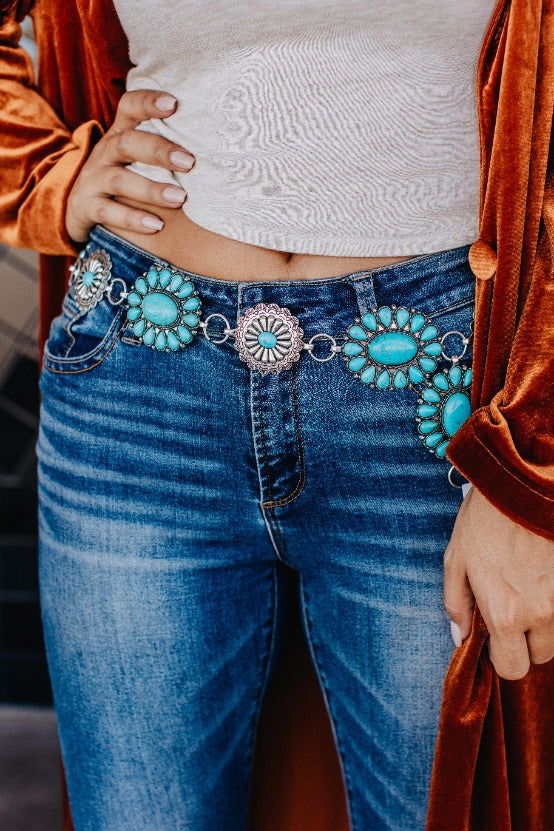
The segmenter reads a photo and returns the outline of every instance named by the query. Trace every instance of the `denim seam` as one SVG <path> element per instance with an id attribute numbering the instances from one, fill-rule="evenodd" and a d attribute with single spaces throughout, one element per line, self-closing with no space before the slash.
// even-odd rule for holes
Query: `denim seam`
<path id="1" fill-rule="evenodd" d="M 265 696 L 269 681 L 270 672 L 276 640 L 276 636 L 278 613 L 277 566 L 273 565 L 273 611 L 271 624 L 269 645 L 265 661 L 262 682 L 259 688 L 253 722 L 251 730 L 250 749 L 250 772 L 247 799 L 247 821 L 249 816 L 248 809 L 250 801 L 253 783 L 253 767 L 260 717 Z"/>
<path id="2" fill-rule="evenodd" d="M 102 355 L 98 361 L 88 366 L 78 369 L 59 368 L 57 369 L 50 365 L 49 361 L 54 364 L 59 362 L 63 359 L 54 357 L 50 357 L 48 353 L 44 353 L 43 364 L 48 371 L 58 374 L 75 374 L 87 372 L 91 370 L 103 362 L 113 349 L 118 341 L 118 335 L 122 325 L 116 332 L 109 347 Z M 92 355 L 90 354 L 85 358 L 81 358 L 77 359 L 73 362 L 67 358 L 62 360 L 69 364 L 73 363 L 77 365 L 88 360 L 100 351 L 102 344 L 105 344 L 106 338 L 104 338 L 103 342 Z M 114 324 L 112 324 L 108 333 L 110 332 Z M 117 316 L 113 321 L 117 321 Z"/>
<path id="3" fill-rule="evenodd" d="M 262 503 L 262 507 L 272 508 L 288 504 L 296 499 L 302 491 L 306 480 L 305 471 L 303 442 L 298 401 L 298 364 L 295 364 L 291 370 L 290 376 L 291 398 L 293 409 L 293 419 L 295 431 L 295 436 L 297 456 L 297 460 L 299 468 L 299 474 L 297 482 L 293 491 L 286 497 L 274 501 L 271 497 L 271 490 L 270 493 L 270 500 Z M 260 422 L 261 420 L 261 407 L 260 409 Z"/>
<path id="4" fill-rule="evenodd" d="M 358 831 L 358 825 L 354 822 L 353 811 L 353 798 L 352 789 L 345 763 L 345 755 L 339 735 L 338 725 L 332 713 L 330 705 L 329 686 L 324 672 L 317 657 L 312 625 L 306 602 L 306 592 L 302 572 L 299 576 L 300 588 L 301 608 L 305 626 L 306 638 L 316 673 L 318 677 L 323 699 L 328 715 L 338 755 L 346 798 L 348 818 L 351 831 Z"/>

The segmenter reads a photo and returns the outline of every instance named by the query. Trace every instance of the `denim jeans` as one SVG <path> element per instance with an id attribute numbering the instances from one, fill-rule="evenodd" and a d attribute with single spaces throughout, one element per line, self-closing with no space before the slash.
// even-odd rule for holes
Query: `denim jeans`
<path id="1" fill-rule="evenodd" d="M 353 831 L 423 831 L 443 679 L 454 648 L 442 602 L 442 559 L 462 497 L 447 479 L 449 462 L 430 453 L 416 430 L 417 389 L 380 389 L 359 382 L 341 354 L 319 362 L 306 350 L 290 369 L 262 374 L 241 360 L 231 337 L 219 344 L 223 323 L 217 316 L 184 347 L 164 352 L 137 342 L 123 304 L 113 306 L 105 295 L 93 309 L 81 313 L 70 285 L 61 314 L 52 322 L 41 374 L 42 408 L 39 440 L 40 582 L 44 633 L 75 831 L 238 831 L 244 829 L 256 727 L 280 632 L 280 572 L 297 571 L 303 627 L 333 727 Z M 188 274 L 202 299 L 202 314 L 220 313 L 235 327 L 239 315 L 258 302 L 275 303 L 297 316 L 306 343 L 315 333 L 328 333 L 339 343 L 349 325 L 373 308 L 394 304 L 424 313 L 444 332 L 470 330 L 474 301 L 474 283 L 465 246 L 377 269 L 323 279 L 243 282 Z M 154 262 L 149 254 L 97 226 L 89 242 L 109 254 L 113 274 L 128 286 Z M 313 355 L 327 357 L 330 340 L 316 341 Z"/>

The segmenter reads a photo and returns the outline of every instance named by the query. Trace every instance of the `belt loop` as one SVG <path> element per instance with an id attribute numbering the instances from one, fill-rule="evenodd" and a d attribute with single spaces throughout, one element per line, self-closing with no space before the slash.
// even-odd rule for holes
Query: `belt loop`
<path id="1" fill-rule="evenodd" d="M 347 282 L 351 285 L 355 293 L 360 316 L 362 316 L 372 309 L 376 308 L 377 304 L 374 289 L 372 276 L 369 274 L 365 276 L 352 279 L 347 278 Z"/>

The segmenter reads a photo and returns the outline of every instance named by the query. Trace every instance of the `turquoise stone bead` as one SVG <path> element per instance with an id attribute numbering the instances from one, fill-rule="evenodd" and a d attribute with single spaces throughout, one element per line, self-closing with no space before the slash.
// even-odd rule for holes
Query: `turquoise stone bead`
<path id="1" fill-rule="evenodd" d="M 440 342 L 436 341 L 427 344 L 423 347 L 423 351 L 425 354 L 438 357 L 441 353 L 442 349 Z"/>
<path id="2" fill-rule="evenodd" d="M 393 384 L 396 389 L 402 389 L 407 386 L 408 380 L 404 372 L 400 370 L 396 372 L 393 380 Z"/>
<path id="3" fill-rule="evenodd" d="M 414 338 L 405 333 L 394 331 L 389 331 L 378 335 L 370 342 L 368 350 L 370 355 L 375 362 L 385 366 L 399 366 L 408 363 L 417 354 L 418 346 Z"/>
<path id="4" fill-rule="evenodd" d="M 357 340 L 365 340 L 368 335 L 365 329 L 357 324 L 353 325 L 348 328 L 348 333 L 352 339 L 353 338 Z"/>
<path id="5" fill-rule="evenodd" d="M 263 347 L 269 349 L 275 347 L 277 340 L 276 336 L 272 332 L 268 331 L 263 331 L 258 334 L 257 339 L 259 344 Z"/>
<path id="6" fill-rule="evenodd" d="M 449 379 L 452 386 L 458 386 L 462 378 L 462 374 L 461 370 L 459 366 L 452 366 L 448 373 Z"/>
<path id="7" fill-rule="evenodd" d="M 443 438 L 442 433 L 438 432 L 439 433 L 433 433 L 426 436 L 424 442 L 427 447 L 434 447 L 441 442 L 442 438 Z"/>
<path id="8" fill-rule="evenodd" d="M 192 311 L 196 309 L 200 306 L 200 299 L 196 296 L 190 298 L 183 304 L 183 308 L 188 311 Z"/>
<path id="9" fill-rule="evenodd" d="M 368 384 L 372 383 L 375 377 L 376 371 L 374 364 L 368 367 L 360 373 L 360 379 L 363 383 Z"/>
<path id="10" fill-rule="evenodd" d="M 137 306 L 141 304 L 143 299 L 137 292 L 131 291 L 127 297 L 127 301 L 130 306 Z"/>
<path id="11" fill-rule="evenodd" d="M 142 310 L 144 315 L 148 321 L 158 326 L 169 326 L 175 322 L 179 315 L 179 308 L 175 300 L 170 296 L 164 292 L 153 292 L 146 295 L 142 301 Z"/>
<path id="12" fill-rule="evenodd" d="M 81 278 L 83 283 L 86 287 L 90 287 L 92 284 L 94 280 L 94 276 L 95 276 L 93 272 L 89 270 L 88 270 L 83 273 Z"/>
<path id="13" fill-rule="evenodd" d="M 192 312 L 188 312 L 182 319 L 185 324 L 190 327 L 193 328 L 197 326 L 199 322 L 199 316 Z"/>
<path id="14" fill-rule="evenodd" d="M 152 288 L 156 288 L 158 281 L 158 272 L 156 268 L 151 268 L 147 274 L 147 279 L 148 285 Z"/>
<path id="15" fill-rule="evenodd" d="M 358 342 L 349 341 L 344 344 L 343 349 L 343 353 L 347 356 L 354 356 L 359 354 L 363 352 L 363 346 Z"/>
<path id="16" fill-rule="evenodd" d="M 447 379 L 443 373 L 437 373 L 432 380 L 434 385 L 439 389 L 445 391 L 449 391 L 449 384 Z"/>
<path id="17" fill-rule="evenodd" d="M 449 441 L 447 440 L 438 445 L 434 451 L 436 456 L 439 458 L 444 458 L 445 456 L 446 449 L 448 445 Z"/>
<path id="18" fill-rule="evenodd" d="M 424 372 L 432 372 L 436 367 L 436 362 L 433 358 L 427 357 L 422 356 L 419 360 L 419 364 L 421 368 Z"/>
<path id="19" fill-rule="evenodd" d="M 181 299 L 188 297 L 194 290 L 194 285 L 190 282 L 186 282 L 177 292 L 177 296 Z"/>
<path id="20" fill-rule="evenodd" d="M 140 308 L 134 307 L 130 309 L 129 309 L 127 314 L 128 320 L 133 321 L 137 320 L 141 315 L 141 312 Z"/>
<path id="21" fill-rule="evenodd" d="M 423 391 L 422 398 L 428 403 L 439 403 L 441 400 L 440 394 L 434 388 L 428 388 Z"/>
<path id="22" fill-rule="evenodd" d="M 169 347 L 172 351 L 179 349 L 181 345 L 179 340 L 173 331 L 167 331 L 167 343 Z"/>
<path id="23" fill-rule="evenodd" d="M 422 418 L 427 418 L 436 414 L 437 412 L 437 407 L 429 404 L 423 404 L 418 407 L 418 415 Z"/>
<path id="24" fill-rule="evenodd" d="M 188 343 L 192 339 L 192 335 L 189 329 L 182 325 L 177 326 L 177 333 L 180 340 L 184 343 Z"/>
<path id="25" fill-rule="evenodd" d="M 420 423 L 418 428 L 420 432 L 424 435 L 426 435 L 433 432 L 438 425 L 438 422 L 434 420 L 425 420 Z"/>
<path id="26" fill-rule="evenodd" d="M 359 357 L 355 357 L 350 360 L 348 364 L 348 368 L 353 372 L 357 372 L 365 365 L 366 361 L 366 356 L 361 356 Z"/>
<path id="27" fill-rule="evenodd" d="M 175 274 L 172 278 L 169 287 L 171 291 L 176 291 L 182 285 L 184 277 L 180 274 Z"/>
<path id="28" fill-rule="evenodd" d="M 377 331 L 377 322 L 376 318 L 374 314 L 369 312 L 364 314 L 361 319 L 363 324 L 371 331 Z"/>
<path id="29" fill-rule="evenodd" d="M 165 288 L 168 284 L 171 278 L 171 270 L 168 268 L 163 268 L 159 273 L 159 284 L 161 288 Z"/>
<path id="30" fill-rule="evenodd" d="M 385 306 L 380 308 L 377 313 L 380 320 L 384 327 L 389 327 L 392 321 L 392 310 L 388 307 Z"/>
<path id="31" fill-rule="evenodd" d="M 424 325 L 426 321 L 424 316 L 421 313 L 415 314 L 410 323 L 410 328 L 411 332 L 418 332 Z"/>
<path id="32" fill-rule="evenodd" d="M 161 351 L 164 350 L 167 344 L 167 338 L 165 333 L 162 329 L 157 335 L 155 341 L 155 348 Z"/>
<path id="33" fill-rule="evenodd" d="M 134 285 L 134 289 L 144 295 L 148 292 L 148 287 L 146 281 L 143 277 L 139 277 L 136 281 Z"/>
<path id="34" fill-rule="evenodd" d="M 143 334 L 146 326 L 146 322 L 143 317 L 142 319 L 137 322 L 133 327 L 133 331 L 134 333 L 137 337 L 141 337 Z"/>
<path id="35" fill-rule="evenodd" d="M 443 407 L 442 416 L 442 422 L 446 433 L 451 437 L 455 434 L 458 429 L 466 420 L 469 416 L 471 411 L 471 405 L 470 400 L 467 394 L 463 392 L 455 392 L 448 397 Z"/>
<path id="36" fill-rule="evenodd" d="M 401 307 L 396 312 L 395 318 L 397 326 L 402 329 L 407 323 L 410 317 L 410 313 L 407 308 Z"/>
<path id="37" fill-rule="evenodd" d="M 472 380 L 472 371 L 471 369 L 467 369 L 464 376 L 463 386 L 468 388 L 471 384 Z"/>
<path id="38" fill-rule="evenodd" d="M 383 390 L 389 388 L 391 384 L 391 381 L 389 373 L 387 370 L 383 370 L 379 375 L 376 380 L 376 387 Z"/>
<path id="39" fill-rule="evenodd" d="M 410 366 L 408 369 L 408 375 L 410 379 L 413 383 L 417 383 L 421 382 L 423 378 L 423 374 L 418 368 L 414 366 Z"/>
<path id="40" fill-rule="evenodd" d="M 153 327 L 149 327 L 145 332 L 142 339 L 145 345 L 152 346 L 154 342 L 155 338 L 155 331 Z"/>
<path id="41" fill-rule="evenodd" d="M 423 341 L 431 340 L 437 337 L 438 333 L 437 328 L 433 325 L 427 325 L 420 335 L 420 339 Z"/>

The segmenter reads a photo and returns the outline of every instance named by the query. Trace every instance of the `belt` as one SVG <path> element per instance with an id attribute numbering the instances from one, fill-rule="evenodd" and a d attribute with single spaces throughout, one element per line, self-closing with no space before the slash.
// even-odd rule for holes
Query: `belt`
<path id="1" fill-rule="evenodd" d="M 453 329 L 442 334 L 430 318 L 413 308 L 391 305 L 372 309 L 348 326 L 341 345 L 327 332 L 316 333 L 305 343 L 299 320 L 288 308 L 272 304 L 259 303 L 245 310 L 233 329 L 225 316 L 216 312 L 201 319 L 202 299 L 189 276 L 177 268 L 154 262 L 148 270 L 136 278 L 130 288 L 121 277 L 112 277 L 111 257 L 104 249 L 91 249 L 89 244 L 70 268 L 75 299 L 82 313 L 92 309 L 105 296 L 112 305 L 126 304 L 128 320 L 137 342 L 160 352 L 176 352 L 191 343 L 199 331 L 211 342 L 222 343 L 232 337 L 240 358 L 250 369 L 263 373 L 278 373 L 291 368 L 305 350 L 316 361 L 327 362 L 341 352 L 347 370 L 363 384 L 384 391 L 411 388 L 418 394 L 416 419 L 418 435 L 428 450 L 440 459 L 444 458 L 448 442 L 471 412 L 470 390 L 472 370 L 461 362 L 473 337 Z M 208 323 L 215 317 L 223 321 L 222 337 L 215 338 L 208 336 Z M 455 354 L 445 352 L 445 340 L 453 336 L 460 338 L 461 350 Z M 317 340 L 329 341 L 329 354 L 323 357 L 314 355 L 314 345 Z M 439 357 L 452 365 L 443 372 L 436 372 Z"/>

